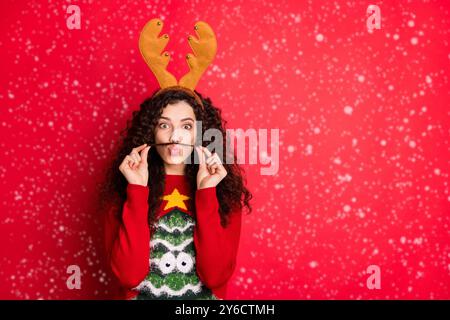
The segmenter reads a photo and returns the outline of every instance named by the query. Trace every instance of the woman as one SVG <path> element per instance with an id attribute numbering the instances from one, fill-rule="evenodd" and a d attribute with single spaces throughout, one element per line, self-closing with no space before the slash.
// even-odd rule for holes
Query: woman
<path id="1" fill-rule="evenodd" d="M 213 105 L 209 98 L 204 99 L 196 90 L 197 98 L 185 90 L 167 88 L 143 102 L 128 124 L 123 143 L 110 169 L 103 193 L 103 200 L 111 206 L 107 211 L 105 236 L 108 261 L 122 288 L 121 297 L 127 299 L 225 299 L 228 281 L 235 270 L 241 227 L 242 212 L 245 206 L 251 212 L 249 200 L 253 197 L 244 184 L 242 170 L 236 163 L 235 155 L 233 164 L 223 163 L 218 154 L 212 153 L 203 146 L 193 146 L 198 134 L 202 138 L 204 131 L 212 128 L 220 130 L 223 136 L 223 150 L 226 150 L 227 141 L 221 111 Z M 202 121 L 202 132 L 196 132 L 195 121 Z M 200 161 L 195 161 L 194 148 Z"/>

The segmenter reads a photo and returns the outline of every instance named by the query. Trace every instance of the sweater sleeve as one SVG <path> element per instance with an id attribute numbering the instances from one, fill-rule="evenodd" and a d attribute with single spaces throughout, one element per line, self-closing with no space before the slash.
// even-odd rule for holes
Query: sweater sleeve
<path id="1" fill-rule="evenodd" d="M 220 224 L 219 205 L 216 193 L 216 187 L 210 187 L 196 190 L 195 202 L 197 220 L 194 235 L 194 242 L 196 250 L 196 255 L 197 273 L 202 282 L 211 289 L 224 285 L 229 279 L 235 270 L 237 253 L 240 239 L 242 214 L 241 210 L 232 212 L 229 218 L 229 224 L 225 228 Z"/>
<path id="2" fill-rule="evenodd" d="M 108 262 L 113 272 L 123 286 L 129 288 L 134 288 L 144 279 L 148 272 L 149 267 L 150 233 L 147 220 L 148 206 L 149 187 L 135 184 L 127 184 L 127 198 L 122 208 L 122 222 L 115 215 L 115 208 L 111 208 L 106 215 L 105 230 L 105 243 L 107 254 Z"/>

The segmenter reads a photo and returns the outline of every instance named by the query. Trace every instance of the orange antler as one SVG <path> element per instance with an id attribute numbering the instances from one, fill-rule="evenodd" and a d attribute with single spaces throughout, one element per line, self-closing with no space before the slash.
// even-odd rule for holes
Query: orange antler
<path id="1" fill-rule="evenodd" d="M 166 34 L 161 37 L 158 37 L 162 29 L 163 25 L 162 21 L 158 19 L 151 19 L 144 27 L 140 35 L 139 44 L 140 51 L 145 61 L 157 79 L 161 88 L 164 88 L 177 85 L 177 80 L 170 72 L 166 70 L 168 64 L 170 60 L 170 56 L 168 52 L 164 52 L 162 56 L 161 51 L 165 48 L 169 40 L 169 36 Z"/>
<path id="2" fill-rule="evenodd" d="M 217 43 L 215 35 L 211 27 L 205 22 L 199 20 L 194 27 L 195 30 L 199 39 L 197 39 L 192 36 L 188 37 L 189 44 L 194 52 L 195 56 L 187 54 L 186 58 L 190 71 L 180 79 L 179 84 L 181 86 L 194 90 L 200 78 L 214 58 L 217 50 Z"/>
<path id="3" fill-rule="evenodd" d="M 170 59 L 169 53 L 166 51 L 161 55 L 162 50 L 165 48 L 169 40 L 169 36 L 166 34 L 158 38 L 163 26 L 163 22 L 156 18 L 149 21 L 144 27 L 140 35 L 139 42 L 140 51 L 145 61 L 158 80 L 161 89 L 169 87 L 183 87 L 193 91 L 202 75 L 211 63 L 215 56 L 217 49 L 217 43 L 215 35 L 211 27 L 205 22 L 199 21 L 195 24 L 194 28 L 199 39 L 189 36 L 188 41 L 195 55 L 188 54 L 186 57 L 190 71 L 182 77 L 178 83 L 175 77 L 166 69 Z"/>

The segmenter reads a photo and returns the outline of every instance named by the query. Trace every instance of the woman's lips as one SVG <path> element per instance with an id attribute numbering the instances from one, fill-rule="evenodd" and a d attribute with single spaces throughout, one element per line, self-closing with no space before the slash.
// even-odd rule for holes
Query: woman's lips
<path id="1" fill-rule="evenodd" d="M 178 156 L 182 155 L 182 148 L 181 148 L 178 146 L 173 145 L 169 145 L 168 148 L 169 154 L 172 156 Z"/>

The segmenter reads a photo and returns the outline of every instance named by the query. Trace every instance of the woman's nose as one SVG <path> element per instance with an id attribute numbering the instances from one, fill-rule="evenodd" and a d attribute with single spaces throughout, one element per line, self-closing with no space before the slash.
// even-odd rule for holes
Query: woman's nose
<path id="1" fill-rule="evenodd" d="M 174 143 L 178 143 L 181 142 L 182 138 L 181 135 L 177 129 L 173 131 L 171 136 L 170 138 L 170 142 Z"/>

